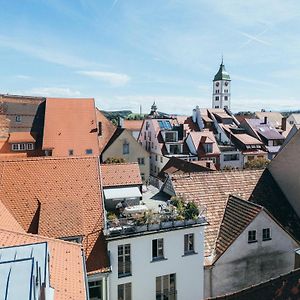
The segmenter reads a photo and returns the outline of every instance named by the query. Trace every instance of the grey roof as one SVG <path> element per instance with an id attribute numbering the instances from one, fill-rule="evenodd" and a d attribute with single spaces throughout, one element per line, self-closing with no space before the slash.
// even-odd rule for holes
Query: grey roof
<path id="1" fill-rule="evenodd" d="M 225 68 L 225 66 L 222 60 L 222 63 L 221 63 L 218 71 L 214 78 L 214 81 L 221 80 L 226 80 L 230 81 L 231 80 L 229 75 Z"/>
<path id="2" fill-rule="evenodd" d="M 284 136 L 279 133 L 276 128 L 275 128 L 269 123 L 265 124 L 262 120 L 258 119 L 246 119 L 245 121 L 249 123 L 257 132 L 259 135 L 267 139 L 268 140 L 283 140 L 285 139 Z"/>

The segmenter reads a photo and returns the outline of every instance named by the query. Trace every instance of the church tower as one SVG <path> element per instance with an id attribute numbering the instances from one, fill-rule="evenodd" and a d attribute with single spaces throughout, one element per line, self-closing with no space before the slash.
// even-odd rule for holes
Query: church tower
<path id="1" fill-rule="evenodd" d="M 213 83 L 212 109 L 213 108 L 219 108 L 223 109 L 226 108 L 230 109 L 230 90 L 231 80 L 229 74 L 226 72 L 225 67 L 223 63 L 223 57 L 218 71 L 214 78 Z"/>

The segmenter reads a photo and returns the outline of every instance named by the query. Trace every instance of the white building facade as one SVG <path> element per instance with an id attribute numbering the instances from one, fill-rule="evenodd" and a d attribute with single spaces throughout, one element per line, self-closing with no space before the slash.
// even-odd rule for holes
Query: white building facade
<path id="1" fill-rule="evenodd" d="M 204 295 L 203 285 L 204 279 L 204 270 L 203 266 L 204 250 L 204 223 L 190 226 L 186 226 L 169 229 L 163 229 L 136 234 L 113 237 L 107 237 L 108 249 L 110 254 L 111 272 L 109 279 L 109 299 L 136 300 L 141 300 L 166 299 L 173 300 L 202 299 Z"/>
<path id="2" fill-rule="evenodd" d="M 231 86 L 231 80 L 229 75 L 225 69 L 225 65 L 223 63 L 223 58 L 219 69 L 213 80 L 213 91 L 212 104 L 212 108 L 218 108 L 216 109 L 222 108 L 222 109 L 226 108 L 230 109 L 231 95 L 230 88 L 231 90 L 230 84 Z"/>

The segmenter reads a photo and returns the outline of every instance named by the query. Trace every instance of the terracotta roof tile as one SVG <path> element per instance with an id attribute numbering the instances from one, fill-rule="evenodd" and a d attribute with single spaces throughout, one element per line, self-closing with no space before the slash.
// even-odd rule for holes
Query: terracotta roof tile
<path id="1" fill-rule="evenodd" d="M 93 155 L 99 155 L 98 137 L 98 133 L 95 108 L 94 103 L 94 99 L 74 99 L 52 98 L 47 98 L 46 100 L 45 121 L 43 143 L 43 150 L 52 150 L 52 156 L 69 156 L 69 150 L 73 150 L 73 155 L 78 156 L 87 155 L 86 150 L 91 149 Z"/>
<path id="2" fill-rule="evenodd" d="M 36 235 L 14 232 L 0 229 L 0 247 L 16 246 L 18 245 L 44 242 L 48 243 L 50 255 L 50 284 L 54 289 L 54 299 L 59 300 L 82 300 L 86 299 L 86 293 L 84 269 L 82 256 L 81 245 L 62 241 Z"/>
<path id="3" fill-rule="evenodd" d="M 143 120 L 124 120 L 124 124 L 123 125 L 125 129 L 132 131 L 140 131 L 143 123 Z"/>
<path id="4" fill-rule="evenodd" d="M 42 158 L 13 159 L 6 161 L 0 161 L 0 172 L 1 176 L 0 187 L 0 198 L 15 218 L 25 231 L 33 233 L 37 233 L 51 237 L 84 236 L 83 244 L 87 260 L 97 244 L 98 250 L 98 258 L 92 263 L 90 263 L 88 271 L 100 271 L 105 269 L 108 263 L 106 253 L 105 243 L 96 244 L 97 240 L 101 239 L 104 221 L 99 174 L 99 159 L 95 157 L 85 157 L 61 158 L 46 157 Z"/>
<path id="5" fill-rule="evenodd" d="M 101 154 L 103 150 L 113 135 L 116 129 L 116 125 L 115 127 L 104 115 L 99 109 L 96 109 L 96 116 L 98 124 L 100 121 L 101 125 L 101 134 L 98 135 L 98 139 L 99 149 L 100 154 Z"/>
<path id="6" fill-rule="evenodd" d="M 210 225 L 205 227 L 205 256 L 213 255 L 218 235 L 219 230 L 229 195 L 234 195 L 260 205 L 266 208 L 283 227 L 300 241 L 300 220 L 268 170 L 242 170 L 238 171 L 221 172 L 223 171 L 195 173 L 188 175 L 172 175 L 172 181 L 176 195 L 182 196 L 188 201 L 195 201 L 202 209 L 206 210 L 206 218 Z"/>
<path id="7" fill-rule="evenodd" d="M 142 181 L 139 167 L 137 163 L 121 163 L 119 164 L 102 164 L 101 167 L 102 181 L 103 187 L 121 186 L 132 185 L 142 185 Z"/>
<path id="8" fill-rule="evenodd" d="M 221 255 L 244 230 L 251 222 L 263 209 L 263 207 L 253 203 L 249 201 L 246 201 L 234 196 L 229 196 L 229 197 L 224 213 L 223 219 L 221 223 L 215 250 L 216 258 Z"/>
<path id="9" fill-rule="evenodd" d="M 30 132 L 11 132 L 9 135 L 8 143 L 35 143 L 36 139 L 35 134 L 34 134 Z"/>
<path id="10" fill-rule="evenodd" d="M 12 231 L 21 232 L 25 233 L 24 229 L 21 226 L 16 220 L 10 212 L 0 200 L 0 229 L 8 230 Z"/>

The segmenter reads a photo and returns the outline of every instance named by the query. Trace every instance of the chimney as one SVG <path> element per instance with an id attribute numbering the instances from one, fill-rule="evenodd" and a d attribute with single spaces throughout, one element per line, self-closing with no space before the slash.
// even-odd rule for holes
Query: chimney
<path id="1" fill-rule="evenodd" d="M 120 116 L 119 115 L 118 124 L 119 129 L 120 128 L 124 128 L 124 119 Z"/>
<path id="2" fill-rule="evenodd" d="M 192 117 L 193 123 L 196 123 L 197 119 L 197 113 L 196 109 L 193 109 Z"/>
<path id="3" fill-rule="evenodd" d="M 281 127 L 282 131 L 286 131 L 287 118 L 285 117 L 282 118 Z"/>
<path id="4" fill-rule="evenodd" d="M 266 115 L 264 118 L 264 123 L 262 124 L 267 124 L 268 119 Z"/>

